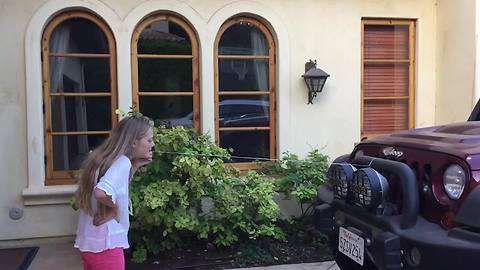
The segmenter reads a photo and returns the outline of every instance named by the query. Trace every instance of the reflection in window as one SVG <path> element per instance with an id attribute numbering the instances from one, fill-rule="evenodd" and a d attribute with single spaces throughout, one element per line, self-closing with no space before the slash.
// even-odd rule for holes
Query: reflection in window
<path id="1" fill-rule="evenodd" d="M 104 32 L 100 29 L 96 23 L 88 19 L 78 17 L 80 18 L 72 18 L 64 21 L 57 25 L 50 38 L 49 48 L 51 53 L 95 53 L 108 54 L 109 51 L 107 38 Z"/>
<path id="2" fill-rule="evenodd" d="M 107 131 L 112 128 L 111 121 L 111 113 L 110 115 L 111 102 L 109 97 L 87 97 L 77 96 L 71 97 L 57 96 L 53 96 L 51 100 L 51 109 L 52 115 L 51 120 L 53 132 L 97 131 L 100 130 Z"/>
<path id="3" fill-rule="evenodd" d="M 52 56 L 49 58 L 50 70 L 50 92 L 55 93 L 68 92 L 72 93 L 91 92 L 110 92 L 110 77 L 109 58 L 80 58 L 64 56 Z"/>
<path id="4" fill-rule="evenodd" d="M 145 28 L 140 35 L 138 43 L 138 48 L 137 50 L 138 54 L 155 54 L 178 55 L 188 55 L 192 53 L 192 48 L 189 35 L 179 24 L 166 20 L 159 20 L 152 23 Z"/>
<path id="5" fill-rule="evenodd" d="M 217 46 L 217 84 L 216 93 L 218 97 L 216 107 L 216 138 L 220 146 L 232 150 L 233 162 L 251 162 L 258 158 L 275 158 L 276 154 L 275 144 L 275 89 L 272 84 L 275 75 L 273 38 L 267 28 L 258 21 L 250 18 L 238 18 L 225 23 L 220 30 Z"/>
<path id="6" fill-rule="evenodd" d="M 252 162 L 256 158 L 269 158 L 269 140 L 269 131 L 251 131 L 247 132 L 241 131 L 225 131 L 221 133 L 220 142 L 220 147 L 233 150 L 232 153 L 233 156 L 231 161 L 236 162 Z"/>
<path id="7" fill-rule="evenodd" d="M 85 12 L 66 12 L 55 17 L 45 28 L 42 41 L 43 54 L 47 60 L 43 62 L 44 75 L 45 131 L 47 184 L 52 183 L 73 183 L 73 175 L 69 171 L 78 170 L 81 163 L 88 153 L 102 142 L 106 137 L 114 124 L 116 104 L 115 72 L 111 72 L 115 65 L 115 53 L 113 37 L 104 22 L 93 15 Z"/>
<path id="8" fill-rule="evenodd" d="M 193 31 L 188 24 L 176 17 L 164 15 L 154 15 L 141 22 L 134 33 L 132 47 L 133 102 L 143 114 L 153 118 L 156 124 L 168 126 L 176 126 L 180 125 L 200 129 L 199 116 L 200 112 L 199 97 L 200 91 L 199 87 L 198 48 L 196 39 Z"/>
<path id="9" fill-rule="evenodd" d="M 268 91 L 269 87 L 269 66 L 268 59 L 264 60 L 236 59 L 220 59 L 219 64 L 219 85 L 220 91 L 230 90 L 233 91 Z"/>
<path id="10" fill-rule="evenodd" d="M 156 125 L 163 125 L 169 127 L 180 126 L 193 127 L 193 107 L 192 98 L 187 96 L 186 97 L 182 96 L 144 96 L 140 98 L 140 110 L 143 114 L 148 115 L 154 120 Z M 159 110 L 158 108 L 164 108 L 163 110 Z"/>
<path id="11" fill-rule="evenodd" d="M 220 127 L 264 127 L 269 126 L 269 102 L 267 96 L 255 96 L 251 97 L 235 96 L 220 97 L 219 108 L 219 123 Z"/>
<path id="12" fill-rule="evenodd" d="M 265 35 L 258 27 L 253 24 L 249 22 L 244 22 L 240 21 L 240 22 L 231 26 L 222 36 L 219 43 L 219 53 L 222 55 L 259 55 L 268 56 L 269 54 L 268 42 Z"/>
<path id="13" fill-rule="evenodd" d="M 80 169 L 81 163 L 87 156 L 89 152 L 94 150 L 98 146 L 106 139 L 107 135 L 81 135 L 77 136 L 74 135 L 70 136 L 53 136 L 53 152 L 56 153 L 60 152 L 64 152 L 64 155 L 54 155 L 53 162 L 53 169 L 56 171 L 65 171 L 76 170 Z M 83 151 L 86 147 L 89 151 Z M 66 148 L 69 151 L 65 151 Z"/>
<path id="14" fill-rule="evenodd" d="M 189 59 L 150 59 L 139 59 L 138 63 L 139 81 L 139 91 L 150 92 L 192 92 L 192 61 Z"/>

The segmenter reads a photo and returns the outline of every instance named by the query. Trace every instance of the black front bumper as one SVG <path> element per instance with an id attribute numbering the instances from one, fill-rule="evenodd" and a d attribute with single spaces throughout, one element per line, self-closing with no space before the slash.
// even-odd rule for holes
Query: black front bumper
<path id="1" fill-rule="evenodd" d="M 459 270 L 480 269 L 480 220 L 477 213 L 480 200 L 480 187 L 468 197 L 460 209 L 457 222 L 467 226 L 449 230 L 445 230 L 437 224 L 429 222 L 419 215 L 419 200 L 416 177 L 412 170 L 406 165 L 400 162 L 378 158 L 362 156 L 349 161 L 356 167 L 370 167 L 378 171 L 395 174 L 399 181 L 403 196 L 400 215 L 377 215 L 362 208 L 338 199 L 333 199 L 327 190 L 319 190 L 319 204 L 316 208 L 317 229 L 330 237 L 333 251 L 338 254 L 339 227 L 343 227 L 360 236 L 364 239 L 364 259 L 372 262 L 380 270 L 408 269 L 415 270 L 437 270 L 450 269 Z M 340 255 L 342 259 L 350 260 L 347 256 Z M 347 162 L 347 158 L 335 162 Z"/>
<path id="2" fill-rule="evenodd" d="M 339 200 L 334 200 L 331 204 L 333 208 L 334 220 L 331 235 L 331 245 L 334 250 L 338 250 L 338 241 L 339 227 L 343 227 L 357 233 L 365 239 L 365 259 L 371 260 L 380 270 L 401 269 L 420 269 L 424 270 L 431 269 L 452 269 L 457 270 L 466 269 L 480 269 L 480 233 L 460 228 L 446 230 L 437 225 L 419 217 L 415 225 L 407 229 L 401 229 L 401 216 L 377 216 L 362 209 Z M 416 260 L 411 257 L 416 256 Z"/>

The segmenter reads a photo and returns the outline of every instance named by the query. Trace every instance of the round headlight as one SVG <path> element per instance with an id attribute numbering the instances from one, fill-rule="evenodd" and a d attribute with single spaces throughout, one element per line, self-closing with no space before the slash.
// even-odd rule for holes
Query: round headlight
<path id="1" fill-rule="evenodd" d="M 372 168 L 363 168 L 355 172 L 350 187 L 354 203 L 359 206 L 366 208 L 370 210 L 374 210 L 383 203 L 385 196 L 389 190 L 389 186 L 388 182 L 385 177 Z"/>
<path id="2" fill-rule="evenodd" d="M 330 183 L 333 188 L 335 198 L 347 199 L 349 192 L 349 182 L 351 181 L 353 174 L 357 169 L 350 164 L 346 163 L 335 163 L 330 166 L 328 172 L 328 176 Z"/>
<path id="3" fill-rule="evenodd" d="M 450 198 L 455 200 L 459 199 L 462 194 L 465 187 L 466 181 L 466 177 L 465 172 L 463 168 L 457 164 L 452 164 L 445 170 L 443 178 L 443 182 L 445 191 Z"/>

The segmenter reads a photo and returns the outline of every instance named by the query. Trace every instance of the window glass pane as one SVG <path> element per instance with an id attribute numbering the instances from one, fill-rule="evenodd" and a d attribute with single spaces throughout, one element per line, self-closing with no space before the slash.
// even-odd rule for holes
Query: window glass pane
<path id="1" fill-rule="evenodd" d="M 53 136 L 53 170 L 77 170 L 80 168 L 81 162 L 85 159 L 89 152 L 102 143 L 107 137 L 107 135 L 78 135 L 74 136 Z"/>
<path id="2" fill-rule="evenodd" d="M 55 132 L 78 131 L 108 131 L 112 128 L 111 117 L 111 101 L 110 97 L 63 97 L 53 96 L 51 102 L 51 111 L 52 131 Z"/>
<path id="3" fill-rule="evenodd" d="M 408 100 L 364 100 L 364 133 L 371 134 L 386 134 L 402 130 L 408 129 L 408 122 L 409 118 L 408 107 Z"/>
<path id="4" fill-rule="evenodd" d="M 73 18 L 64 21 L 57 26 L 53 32 L 50 38 L 49 51 L 57 53 L 97 53 L 108 54 L 109 52 L 108 41 L 103 31 L 92 21 L 82 18 Z"/>
<path id="5" fill-rule="evenodd" d="M 155 59 L 139 58 L 138 63 L 139 91 L 151 92 L 160 91 L 184 91 L 188 92 L 192 91 L 192 59 Z"/>
<path id="6" fill-rule="evenodd" d="M 409 59 L 409 25 L 365 25 L 364 34 L 364 57 L 366 60 L 373 59 L 381 60 L 402 59 Z"/>
<path id="7" fill-rule="evenodd" d="M 408 64 L 365 64 L 364 69 L 364 97 L 380 97 L 403 96 L 409 96 L 409 68 Z"/>
<path id="8" fill-rule="evenodd" d="M 50 90 L 52 93 L 65 92 L 110 92 L 110 77 L 109 58 L 94 58 L 96 59 L 88 58 L 50 57 Z"/>
<path id="9" fill-rule="evenodd" d="M 193 96 L 140 96 L 139 104 L 140 112 L 145 115 L 153 119 L 157 125 L 176 126 L 181 125 L 187 127 L 193 127 Z"/>
<path id="10" fill-rule="evenodd" d="M 140 35 L 138 42 L 138 48 L 137 50 L 138 54 L 155 54 L 178 55 L 192 55 L 192 46 L 187 32 L 178 24 L 165 20 L 160 20 L 151 24 L 144 29 Z"/>
<path id="11" fill-rule="evenodd" d="M 249 159 L 244 157 L 265 158 L 269 158 L 269 131 L 220 131 L 220 146 L 223 148 L 229 148 L 233 149 L 232 156 L 243 157 L 245 158 L 232 158 L 232 162 L 253 162 L 255 159 Z"/>
<path id="12" fill-rule="evenodd" d="M 219 59 L 219 91 L 269 91 L 269 64 L 267 59 L 263 60 L 251 59 Z"/>
<path id="13" fill-rule="evenodd" d="M 268 43 L 267 39 L 262 31 L 252 24 L 247 22 L 240 22 L 240 23 L 233 25 L 226 30 L 223 34 L 220 40 L 219 45 L 219 55 L 262 55 L 267 56 L 269 53 Z"/>
<path id="14" fill-rule="evenodd" d="M 219 109 L 219 123 L 220 127 L 260 127 L 269 126 L 269 98 L 266 94 L 265 96 L 220 96 Z"/>

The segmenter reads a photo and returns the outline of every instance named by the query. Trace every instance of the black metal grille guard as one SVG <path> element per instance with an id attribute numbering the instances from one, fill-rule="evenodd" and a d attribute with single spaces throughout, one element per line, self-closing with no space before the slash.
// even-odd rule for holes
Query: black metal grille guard
<path id="1" fill-rule="evenodd" d="M 350 161 L 351 165 L 358 166 L 370 167 L 378 171 L 383 171 L 394 174 L 399 178 L 403 192 L 402 209 L 400 228 L 403 229 L 408 229 L 412 227 L 416 224 L 419 212 L 419 194 L 415 175 L 410 167 L 403 163 L 395 161 L 384 159 L 367 156 L 359 156 Z"/>

